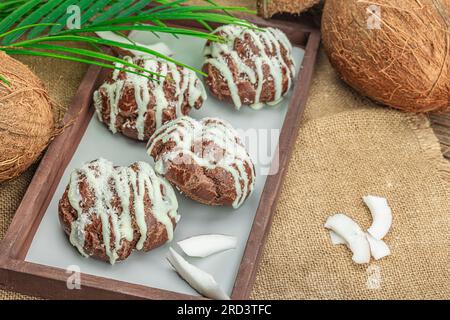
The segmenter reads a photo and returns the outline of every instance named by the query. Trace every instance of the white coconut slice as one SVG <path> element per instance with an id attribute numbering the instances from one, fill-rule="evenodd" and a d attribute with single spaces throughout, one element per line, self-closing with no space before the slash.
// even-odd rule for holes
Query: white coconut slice
<path id="1" fill-rule="evenodd" d="M 386 199 L 381 197 L 368 195 L 368 196 L 363 197 L 363 200 L 369 209 L 373 218 L 373 222 L 371 226 L 368 231 L 375 239 L 379 240 L 383 239 L 390 229 L 392 224 L 392 212 L 390 208 Z"/>
<path id="2" fill-rule="evenodd" d="M 199 257 L 203 258 L 219 252 L 231 249 L 235 249 L 237 245 L 237 238 L 232 236 L 211 234 L 209 235 L 201 235 L 188 238 L 177 243 L 183 251 L 186 254 L 191 257 Z"/>
<path id="3" fill-rule="evenodd" d="M 382 240 L 375 239 L 375 238 L 368 233 L 366 235 L 368 240 L 371 252 L 372 257 L 376 260 L 379 260 L 385 257 L 390 255 L 390 250 L 386 243 Z"/>
<path id="4" fill-rule="evenodd" d="M 347 244 L 345 240 L 340 236 L 333 231 L 330 231 L 330 238 L 333 245 L 345 245 Z"/>
<path id="5" fill-rule="evenodd" d="M 335 214 L 327 219 L 324 227 L 333 231 L 339 236 L 344 239 L 348 247 L 353 253 L 352 260 L 358 264 L 362 264 L 369 263 L 371 255 L 370 250 L 369 244 L 367 238 L 362 230 L 357 223 L 350 218 L 344 214 Z"/>
<path id="6" fill-rule="evenodd" d="M 140 43 L 132 41 L 126 38 L 116 34 L 110 31 L 95 32 L 101 38 L 107 40 L 114 41 L 126 44 L 135 44 L 157 52 L 164 55 L 169 56 L 173 56 L 173 51 L 164 43 L 160 42 L 153 44 L 149 45 Z M 135 56 L 141 56 L 154 57 L 153 55 L 143 52 L 136 50 L 131 49 L 121 48 L 122 51 L 129 52 Z"/>
<path id="7" fill-rule="evenodd" d="M 169 262 L 177 272 L 191 287 L 201 294 L 208 298 L 220 300 L 230 300 L 229 296 L 224 292 L 215 280 L 212 275 L 187 262 L 184 258 L 171 248 L 169 248 L 169 254 L 167 258 Z"/>

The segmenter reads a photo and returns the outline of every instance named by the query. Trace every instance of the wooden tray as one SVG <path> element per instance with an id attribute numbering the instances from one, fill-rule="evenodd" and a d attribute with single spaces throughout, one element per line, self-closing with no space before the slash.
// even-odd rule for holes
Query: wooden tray
<path id="1" fill-rule="evenodd" d="M 430 113 L 429 117 L 431 121 L 432 127 L 441 145 L 441 150 L 444 157 L 450 162 L 450 112 L 445 113 Z"/>
<path id="2" fill-rule="evenodd" d="M 0 244 L 0 288 L 48 298 L 67 299 L 134 299 L 138 298 L 149 299 L 199 299 L 199 297 L 153 288 L 81 273 L 82 290 L 68 290 L 66 284 L 69 275 L 62 269 L 24 261 L 34 236 L 64 171 L 82 138 L 93 113 L 91 106 L 92 93 L 97 88 L 107 71 L 97 67 L 90 67 L 77 92 L 66 115 L 66 119 L 76 118 L 76 122 L 61 135 L 55 139 L 46 152 L 3 240 Z M 278 173 L 267 178 L 261 198 L 238 272 L 232 293 L 232 299 L 245 299 L 249 297 L 275 210 L 282 183 L 297 135 L 308 94 L 321 35 L 318 30 L 302 24 L 274 20 L 268 21 L 253 17 L 250 19 L 258 25 L 278 27 L 284 31 L 293 44 L 301 46 L 306 50 L 298 81 L 296 83 L 281 132 L 278 148 L 279 155 L 279 168 Z"/>

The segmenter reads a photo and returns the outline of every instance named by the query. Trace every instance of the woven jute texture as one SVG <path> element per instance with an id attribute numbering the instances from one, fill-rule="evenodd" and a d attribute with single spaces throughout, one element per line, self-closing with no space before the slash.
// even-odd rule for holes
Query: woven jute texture
<path id="1" fill-rule="evenodd" d="M 304 122 L 296 144 L 254 289 L 251 297 L 258 299 L 450 299 L 450 270 L 448 263 L 450 256 L 450 219 L 449 215 L 450 191 L 448 183 L 448 164 L 441 156 L 439 144 L 426 117 L 406 114 L 375 105 L 355 94 L 336 77 L 325 56 L 321 53 Z M 332 246 L 328 233 L 323 226 L 327 218 L 334 213 L 346 213 L 365 229 L 371 225 L 370 213 L 363 203 L 361 197 L 370 194 L 386 197 L 393 210 L 393 227 L 385 239 L 392 252 L 391 256 L 364 266 L 355 265 L 351 259 L 351 254 L 345 246 Z"/>
<path id="2" fill-rule="evenodd" d="M 450 267 L 450 220 L 448 211 L 450 207 L 449 164 L 443 160 L 438 142 L 426 117 L 406 114 L 375 105 L 355 94 L 338 79 L 322 52 L 319 57 L 305 117 L 295 147 L 271 230 L 251 297 L 255 299 L 431 299 L 450 299 Z M 385 240 L 392 250 L 392 256 L 366 266 L 357 266 L 351 262 L 351 253 L 343 246 L 331 246 L 328 232 L 322 227 L 328 216 L 338 212 L 346 213 L 366 229 L 370 224 L 370 214 L 360 198 L 368 193 L 388 198 L 394 214 L 393 227 Z M 86 69 L 83 65 L 27 57 L 21 60 L 32 67 L 48 85 L 52 96 L 64 110 L 73 95 Z M 0 185 L 0 241 L 3 237 L 35 170 L 35 166 L 18 178 Z M 31 299 L 27 296 L 0 290 L 0 299 Z"/>

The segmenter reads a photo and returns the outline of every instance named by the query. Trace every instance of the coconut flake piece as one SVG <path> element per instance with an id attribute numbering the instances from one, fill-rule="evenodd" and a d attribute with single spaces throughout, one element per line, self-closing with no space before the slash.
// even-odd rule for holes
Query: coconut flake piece
<path id="1" fill-rule="evenodd" d="M 375 239 L 375 238 L 368 233 L 366 235 L 368 240 L 371 252 L 372 257 L 376 260 L 379 260 L 385 257 L 390 255 L 390 250 L 386 243 L 382 240 Z"/>
<path id="2" fill-rule="evenodd" d="M 220 300 L 230 300 L 229 296 L 224 292 L 215 280 L 212 275 L 200 269 L 186 261 L 184 258 L 171 248 L 169 248 L 169 254 L 167 258 L 169 262 L 180 276 L 182 278 L 194 289 L 201 294 L 208 298 Z"/>
<path id="3" fill-rule="evenodd" d="M 333 231 L 339 236 L 344 239 L 348 247 L 353 253 L 352 260 L 358 264 L 362 264 L 369 263 L 371 255 L 370 250 L 369 244 L 367 238 L 365 234 L 356 222 L 344 214 L 335 214 L 327 219 L 324 227 Z"/>
<path id="4" fill-rule="evenodd" d="M 392 213 L 391 209 L 388 204 L 386 199 L 381 197 L 368 195 L 368 196 L 363 197 L 363 200 L 369 209 L 373 218 L 373 222 L 371 226 L 368 231 L 375 239 L 379 240 L 383 239 L 390 229 L 392 224 Z"/>
<path id="5" fill-rule="evenodd" d="M 370 250 L 372 256 L 375 260 L 379 260 L 391 254 L 390 250 L 386 243 L 382 240 L 378 240 L 374 238 L 374 237 L 367 233 L 366 232 L 366 236 L 369 244 Z M 333 245 L 344 245 L 348 246 L 344 239 L 333 231 L 330 231 L 330 238 Z"/>
<path id="6" fill-rule="evenodd" d="M 212 235 L 201 235 L 188 238 L 177 243 L 183 251 L 186 254 L 191 257 L 199 257 L 203 258 L 219 252 L 231 249 L 235 249 L 237 245 L 237 238 L 232 236 L 210 234 Z"/>
<path id="7" fill-rule="evenodd" d="M 173 56 L 173 51 L 164 43 L 160 42 L 150 45 L 142 44 L 138 42 L 130 41 L 129 39 L 116 34 L 110 31 L 95 32 L 101 38 L 107 40 L 114 41 L 126 44 L 135 44 L 157 52 L 164 55 L 169 56 Z M 122 50 L 130 52 L 135 56 L 146 56 L 153 57 L 153 55 L 143 52 L 136 50 L 124 48 Z"/>
<path id="8" fill-rule="evenodd" d="M 340 236 L 333 231 L 330 231 L 330 238 L 333 245 L 345 245 L 347 244 L 345 240 Z"/>

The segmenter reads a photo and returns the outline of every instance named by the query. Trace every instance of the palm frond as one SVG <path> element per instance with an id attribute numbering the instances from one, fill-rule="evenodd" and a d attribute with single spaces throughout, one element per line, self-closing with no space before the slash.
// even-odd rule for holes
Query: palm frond
<path id="1" fill-rule="evenodd" d="M 117 17 L 124 17 L 133 15 L 137 13 L 143 9 L 143 8 L 149 4 L 149 1 L 141 0 L 140 0 L 132 6 L 124 10 L 117 15 Z"/>
<path id="2" fill-rule="evenodd" d="M 6 84 L 6 85 L 11 86 L 11 85 L 10 81 L 0 74 L 0 81 Z"/>
<path id="3" fill-rule="evenodd" d="M 32 26 L 36 24 L 40 21 L 43 15 L 49 12 L 59 4 L 61 0 L 49 0 L 46 4 L 42 6 L 28 16 L 19 23 L 15 28 L 17 31 L 7 36 L 3 42 L 10 43 L 18 39 L 24 33 L 26 29 L 21 29 L 21 27 L 25 27 Z"/>
<path id="4" fill-rule="evenodd" d="M 103 53 L 85 49 L 77 48 L 73 48 L 59 45 L 39 44 L 30 44 L 22 46 L 23 48 L 36 49 L 44 50 L 54 52 L 64 52 L 86 57 L 98 59 L 111 62 L 130 67 L 139 71 L 148 73 L 152 75 L 154 79 L 155 79 L 161 76 L 154 72 L 148 72 L 145 68 L 138 66 L 137 67 L 132 63 L 131 63 L 126 60 L 113 56 Z"/>
<path id="5" fill-rule="evenodd" d="M 22 4 L 28 0 L 10 0 L 12 1 L 7 1 L 0 3 L 0 10 L 4 11 L 5 10 L 10 10 L 16 8 L 18 4 L 19 5 Z"/>
<path id="6" fill-rule="evenodd" d="M 85 11 L 81 17 L 81 25 L 84 25 L 85 23 L 90 21 L 90 19 L 96 15 L 107 6 L 111 4 L 110 3 L 114 1 L 115 0 L 98 0 L 91 6 Z"/>
<path id="7" fill-rule="evenodd" d="M 157 1 L 161 4 L 159 6 L 155 6 L 143 12 L 144 14 L 148 14 L 157 11 L 162 10 L 168 7 L 178 6 L 190 0 L 176 0 L 171 2 L 162 0 L 163 1 Z"/>
<path id="8" fill-rule="evenodd" d="M 62 30 L 66 25 L 67 19 L 69 18 L 69 14 L 67 12 L 67 7 L 62 16 L 60 16 L 58 20 L 55 22 L 60 25 L 59 26 L 55 26 L 51 28 L 49 34 L 56 34 Z M 78 1 L 72 1 L 74 6 L 75 4 L 80 10 L 81 17 L 83 17 L 84 13 L 89 7 L 90 6 L 94 6 L 96 1 L 88 0 L 80 0 Z"/>
<path id="9" fill-rule="evenodd" d="M 4 49 L 5 52 L 11 55 L 26 55 L 46 57 L 55 58 L 57 59 L 71 61 L 94 65 L 106 68 L 113 69 L 144 76 L 152 80 L 155 80 L 155 78 L 146 75 L 132 70 L 128 70 L 124 68 L 96 61 L 97 60 L 90 60 L 82 58 L 66 55 L 57 54 L 49 52 L 44 52 L 32 50 L 22 49 Z M 133 65 L 133 69 L 139 66 Z M 157 75 L 158 79 L 162 75 Z M 146 70 L 149 74 L 151 72 Z"/>
<path id="10" fill-rule="evenodd" d="M 26 2 L 0 22 L 0 33 L 2 33 L 6 31 L 11 27 L 15 25 L 19 19 L 20 19 L 28 13 L 42 1 L 40 0 L 31 0 L 27 2 Z"/>
<path id="11" fill-rule="evenodd" d="M 241 25 L 248 27 L 252 27 L 252 24 L 242 19 L 232 16 L 215 12 L 211 12 L 212 9 L 217 10 L 229 10 L 247 13 L 253 13 L 253 11 L 241 7 L 225 6 L 188 6 L 189 10 L 181 6 L 179 7 L 170 7 L 167 9 L 159 10 L 154 12 L 124 17 L 117 17 L 102 23 L 94 24 L 92 25 L 111 25 L 146 22 L 157 20 L 161 21 L 190 20 L 197 21 L 201 20 L 216 23 L 225 23 Z"/>
<path id="12" fill-rule="evenodd" d="M 76 42 L 91 43 L 110 46 L 115 47 L 119 47 L 123 49 L 128 49 L 135 50 L 152 55 L 157 57 L 187 68 L 199 73 L 203 73 L 201 71 L 187 65 L 181 62 L 171 58 L 163 55 L 158 52 L 142 46 L 135 44 L 128 44 L 124 43 L 100 38 L 83 36 L 62 35 L 60 36 L 50 36 L 33 39 L 29 40 L 25 40 L 11 45 L 7 47 L 9 49 L 25 47 L 47 42 L 64 42 L 71 41 Z M 79 47 L 77 50 L 81 50 Z"/>
<path id="13" fill-rule="evenodd" d="M 182 3 L 184 3 L 188 1 L 186 0 L 177 0 L 170 2 L 172 1 L 164 0 L 157 0 L 160 4 L 160 6 L 155 6 L 158 7 L 156 8 L 165 6 L 170 7 L 180 7 Z M 198 20 L 199 24 L 203 26 L 207 30 L 211 32 L 213 29 L 210 25 L 202 20 Z M 155 21 L 159 21 L 159 23 L 163 23 L 159 20 L 155 20 Z M 208 0 L 204 0 L 207 2 L 208 2 Z M 214 4 L 214 6 L 218 6 L 216 5 Z M 176 34 L 175 37 L 177 37 Z M 159 10 L 154 10 L 157 11 Z"/>
<path id="14" fill-rule="evenodd" d="M 253 28 L 252 24 L 244 20 L 233 16 L 231 12 L 252 12 L 242 7 L 228 6 L 221 6 L 210 0 L 204 0 L 206 5 L 189 6 L 185 5 L 187 0 L 80 0 L 0 0 L 0 49 L 10 54 L 32 55 L 80 62 L 112 69 L 124 70 L 122 66 L 132 68 L 126 72 L 141 74 L 154 80 L 160 76 L 125 60 L 108 54 L 101 51 L 101 46 L 110 46 L 124 49 L 140 51 L 201 73 L 201 71 L 186 65 L 181 62 L 150 49 L 130 41 L 125 43 L 88 36 L 89 32 L 110 31 L 124 36 L 122 32 L 138 30 L 151 32 L 157 36 L 161 33 L 171 34 L 176 37 L 182 35 L 195 37 L 213 41 L 223 41 L 221 37 L 211 33 L 188 28 L 168 26 L 167 21 L 188 20 L 197 22 L 211 32 L 210 23 L 219 24 L 233 24 Z M 70 14 L 66 11 L 70 5 L 77 5 L 81 12 L 80 29 L 67 29 L 66 22 Z M 89 44 L 94 50 L 89 50 L 77 47 L 77 44 Z M 70 41 L 70 48 L 60 43 Z M 6 83 L 7 79 L 0 75 L 0 81 Z"/>
<path id="15" fill-rule="evenodd" d="M 123 0 L 114 4 L 107 10 L 98 15 L 94 18 L 92 22 L 95 24 L 95 23 L 99 23 L 104 22 L 118 15 L 123 9 L 128 7 L 132 4 L 134 0 Z"/>
<path id="16" fill-rule="evenodd" d="M 57 23 L 57 22 L 61 16 L 65 14 L 67 12 L 67 8 L 74 3 L 74 0 L 59 0 L 59 6 L 52 10 L 44 14 L 42 18 L 41 23 L 51 23 L 49 22 Z M 45 27 L 37 27 L 33 29 L 28 33 L 28 38 L 31 39 L 36 37 L 42 34 L 47 28 Z"/>
<path id="17" fill-rule="evenodd" d="M 33 24 L 27 25 L 20 27 L 15 28 L 6 32 L 2 34 L 0 34 L 0 38 L 2 38 L 20 31 L 36 27 L 37 26 L 51 26 L 56 25 L 53 23 L 40 23 L 36 24 Z M 9 38 L 7 42 L 12 42 Z"/>
<path id="18" fill-rule="evenodd" d="M 164 26 L 154 25 L 132 25 L 134 26 L 126 25 L 117 25 L 109 26 L 102 25 L 98 26 L 87 27 L 82 29 L 77 29 L 69 30 L 59 33 L 59 35 L 81 34 L 89 32 L 112 31 L 133 31 L 131 30 L 140 31 L 148 31 L 158 33 L 165 33 L 181 35 L 191 36 L 199 38 L 203 38 L 209 40 L 217 42 L 222 41 L 221 37 L 214 34 L 204 32 L 191 29 L 183 28 L 176 28 Z"/>

